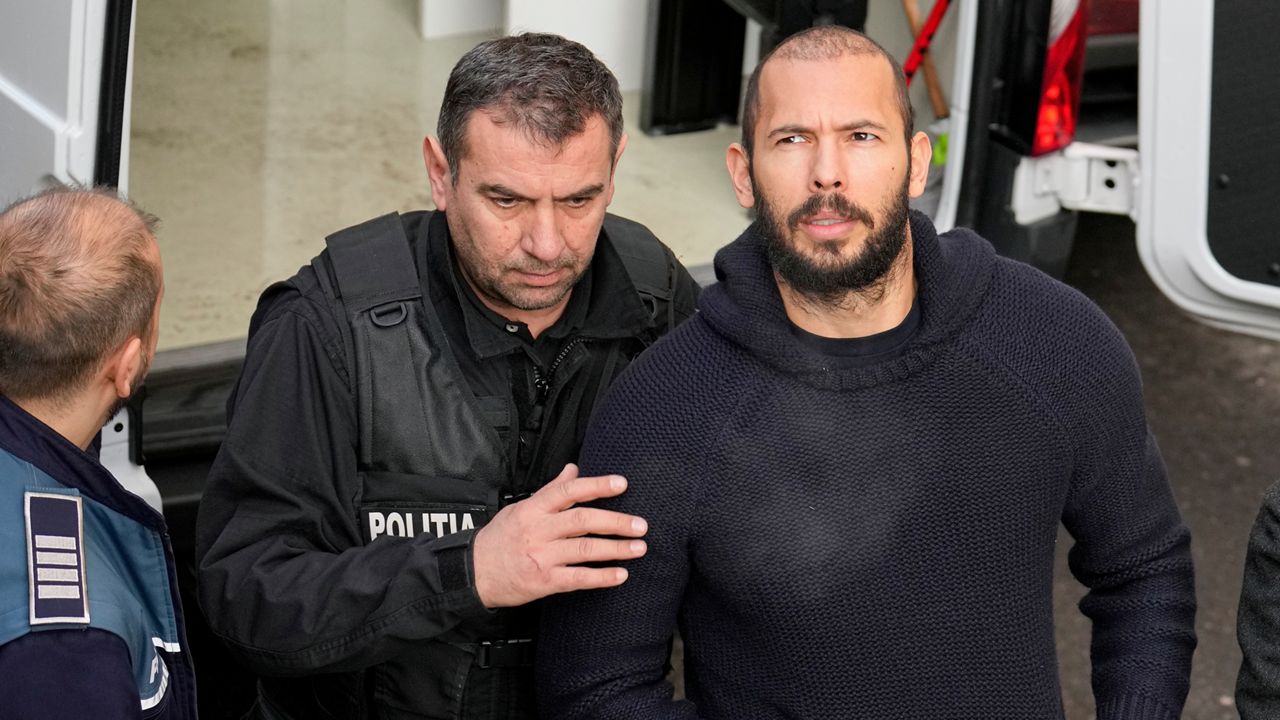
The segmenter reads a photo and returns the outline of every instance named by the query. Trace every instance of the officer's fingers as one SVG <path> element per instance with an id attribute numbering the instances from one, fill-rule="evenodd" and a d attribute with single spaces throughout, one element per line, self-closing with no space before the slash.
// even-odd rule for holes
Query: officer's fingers
<path id="1" fill-rule="evenodd" d="M 628 537 L 641 537 L 647 532 L 647 523 L 643 518 L 618 512 L 588 507 L 574 507 L 559 513 L 555 530 L 559 537 L 570 538 L 589 534 Z"/>
<path id="2" fill-rule="evenodd" d="M 558 512 L 579 503 L 620 494 L 626 489 L 626 480 L 621 476 L 613 475 L 586 477 L 578 477 L 576 467 L 570 465 L 557 478 L 533 495 L 546 510 Z M 568 474 L 572 466 L 573 472 Z"/>
<path id="3" fill-rule="evenodd" d="M 625 582 L 629 574 L 625 568 L 592 568 L 575 566 L 559 568 L 556 573 L 554 583 L 557 592 L 569 592 L 578 590 L 615 587 Z"/>
<path id="4" fill-rule="evenodd" d="M 601 562 L 631 559 L 644 555 L 647 550 L 646 542 L 639 540 L 614 540 L 588 536 L 559 541 L 556 545 L 554 556 L 557 565 L 573 565 L 590 562 Z"/>
<path id="5" fill-rule="evenodd" d="M 567 481 L 577 477 L 579 473 L 579 467 L 574 463 L 568 463 L 556 477 L 551 482 L 553 483 Z"/>

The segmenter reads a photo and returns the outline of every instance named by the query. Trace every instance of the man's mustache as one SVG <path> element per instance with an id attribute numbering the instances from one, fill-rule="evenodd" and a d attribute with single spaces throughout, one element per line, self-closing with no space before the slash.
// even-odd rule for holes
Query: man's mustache
<path id="1" fill-rule="evenodd" d="M 789 214 L 787 221 L 789 229 L 793 231 L 797 230 L 800 223 L 807 218 L 820 212 L 827 211 L 837 213 L 845 217 L 862 222 L 869 229 L 874 229 L 874 218 L 866 209 L 858 205 L 839 193 L 829 193 L 824 195 L 812 195 L 801 205 Z"/>

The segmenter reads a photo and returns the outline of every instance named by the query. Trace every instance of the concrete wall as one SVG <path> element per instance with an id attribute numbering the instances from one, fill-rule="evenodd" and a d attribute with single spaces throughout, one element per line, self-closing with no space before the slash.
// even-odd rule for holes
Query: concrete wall
<path id="1" fill-rule="evenodd" d="M 419 0 L 419 13 L 420 33 L 423 38 L 428 39 L 460 34 L 470 34 L 486 32 L 495 32 L 503 26 L 504 0 Z"/>
<path id="2" fill-rule="evenodd" d="M 643 81 L 643 63 L 646 28 L 651 0 L 507 0 L 504 30 L 509 33 L 524 31 L 542 31 L 556 33 L 580 42 L 592 50 L 615 74 L 623 91 L 639 90 Z"/>
<path id="3" fill-rule="evenodd" d="M 420 0 L 422 35 L 426 38 L 490 31 L 510 33 L 524 31 L 554 32 L 578 41 L 590 48 L 615 72 L 623 91 L 639 90 L 642 86 L 646 28 L 653 0 L 442 0 Z M 867 31 L 900 61 L 904 61 L 913 41 L 900 0 L 870 0 L 867 25 Z M 945 94 L 950 97 L 957 8 L 952 7 L 939 29 L 932 50 Z M 911 95 L 922 128 L 932 119 L 922 71 L 912 87 Z M 743 72 L 749 74 L 759 56 L 759 26 L 751 21 L 747 27 Z M 933 5 L 932 0 L 918 0 L 922 18 L 927 16 Z"/>

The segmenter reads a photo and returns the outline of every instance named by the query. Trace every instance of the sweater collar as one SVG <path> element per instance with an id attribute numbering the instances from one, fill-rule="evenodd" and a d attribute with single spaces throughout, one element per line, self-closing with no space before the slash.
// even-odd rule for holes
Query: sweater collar
<path id="1" fill-rule="evenodd" d="M 796 341 L 790 330 L 790 326 L 757 224 L 752 224 L 738 239 L 718 252 L 715 259 L 716 276 L 720 283 L 704 290 L 698 306 L 702 316 L 720 334 L 783 373 L 793 375 L 810 384 L 830 389 L 848 389 L 885 383 L 916 373 L 932 362 L 939 345 L 954 336 L 973 313 L 985 295 L 994 266 L 994 251 L 988 243 L 969 230 L 957 229 L 939 236 L 928 217 L 913 210 L 910 215 L 911 237 L 921 323 L 915 337 L 897 355 L 866 367 L 834 368 L 826 357 Z"/>

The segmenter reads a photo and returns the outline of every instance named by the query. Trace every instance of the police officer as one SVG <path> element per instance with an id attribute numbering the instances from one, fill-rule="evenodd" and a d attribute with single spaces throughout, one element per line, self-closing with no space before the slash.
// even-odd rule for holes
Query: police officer
<path id="1" fill-rule="evenodd" d="M 163 280 L 158 248 L 153 237 L 154 219 L 104 191 L 53 189 L 15 204 L 0 214 L 0 676 L 3 687 L 0 716 L 26 718 L 195 718 L 195 691 L 170 546 L 162 516 L 121 486 L 99 462 L 93 447 L 99 428 L 139 386 L 155 351 Z"/>
<path id="2" fill-rule="evenodd" d="M 293 277 L 266 290 L 252 321 L 244 369 L 230 403 L 228 434 L 211 473 L 197 525 L 201 604 L 215 632 L 260 675 L 257 718 L 521 718 L 533 715 L 532 667 L 537 599 L 553 593 L 618 585 L 627 575 L 609 562 L 637 557 L 645 551 L 643 519 L 578 506 L 625 490 L 621 477 L 579 477 L 574 464 L 592 408 L 611 382 L 645 346 L 693 312 L 697 286 L 669 250 L 637 223 L 605 214 L 613 193 L 613 173 L 625 146 L 617 80 L 585 47 L 555 35 L 528 34 L 481 43 L 458 61 L 447 84 L 436 137 L 425 139 L 424 154 L 437 211 L 385 216 L 329 236 L 326 251 Z"/>

